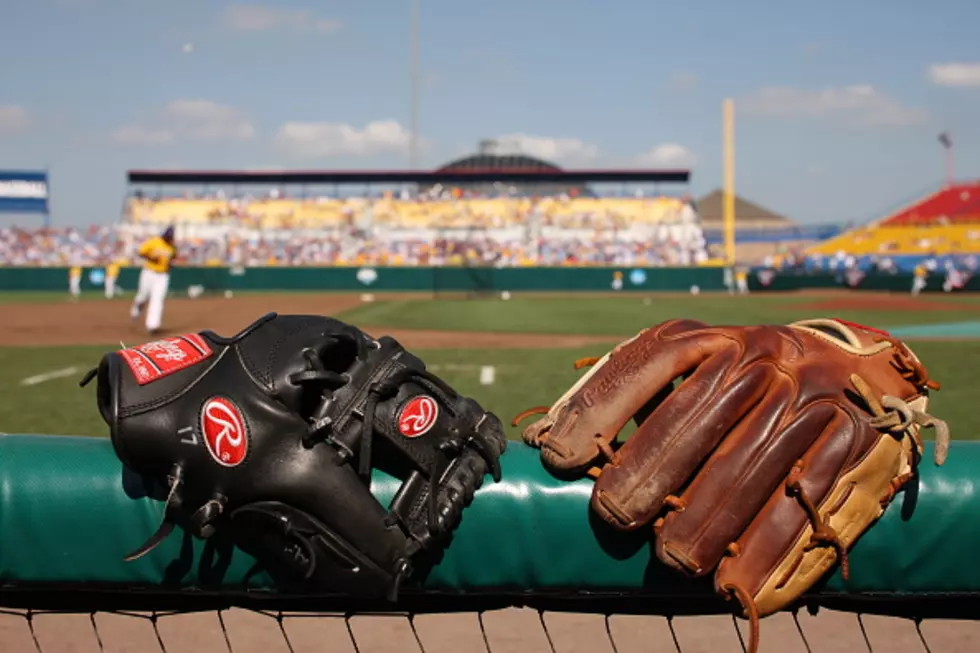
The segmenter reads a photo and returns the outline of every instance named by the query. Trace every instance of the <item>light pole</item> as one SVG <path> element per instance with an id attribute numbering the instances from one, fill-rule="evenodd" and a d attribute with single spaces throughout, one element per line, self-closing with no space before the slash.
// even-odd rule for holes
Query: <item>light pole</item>
<path id="1" fill-rule="evenodd" d="M 945 150 L 946 157 L 946 182 L 949 187 L 954 183 L 954 153 L 952 140 L 949 132 L 947 131 L 939 135 L 939 140 Z"/>
<path id="2" fill-rule="evenodd" d="M 417 163 L 419 96 L 419 10 L 420 0 L 412 0 L 411 55 L 411 109 L 409 153 L 409 168 L 415 171 Z"/>

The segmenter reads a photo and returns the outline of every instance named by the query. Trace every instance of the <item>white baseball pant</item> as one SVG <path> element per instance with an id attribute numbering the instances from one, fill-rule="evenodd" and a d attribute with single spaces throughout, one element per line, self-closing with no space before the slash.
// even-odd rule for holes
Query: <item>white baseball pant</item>
<path id="1" fill-rule="evenodd" d="M 169 287 L 169 273 L 156 272 L 144 268 L 140 273 L 138 290 L 130 312 L 132 319 L 138 317 L 145 304 L 147 308 L 145 325 L 148 330 L 156 330 L 161 327 L 164 303 Z"/>
<path id="2" fill-rule="evenodd" d="M 80 296 L 80 289 L 81 277 L 70 277 L 69 283 L 70 287 L 70 293 L 72 297 L 77 298 Z"/>
<path id="3" fill-rule="evenodd" d="M 926 287 L 927 283 L 925 278 L 921 277 L 914 277 L 911 292 L 912 295 L 918 295 Z"/>
<path id="4" fill-rule="evenodd" d="M 107 299 L 112 299 L 115 294 L 115 279 L 110 277 L 106 277 L 104 282 L 105 288 L 105 295 Z"/>

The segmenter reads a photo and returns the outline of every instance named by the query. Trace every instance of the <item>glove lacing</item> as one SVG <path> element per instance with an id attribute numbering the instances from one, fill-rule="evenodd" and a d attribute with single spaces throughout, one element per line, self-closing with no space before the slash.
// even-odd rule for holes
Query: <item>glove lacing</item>
<path id="1" fill-rule="evenodd" d="M 912 459 L 912 471 L 903 474 L 892 480 L 887 495 L 880 499 L 882 507 L 886 506 L 895 494 L 914 475 L 923 443 L 917 427 L 933 427 L 936 432 L 934 459 L 938 466 L 945 462 L 950 440 L 949 427 L 944 421 L 911 407 L 905 400 L 886 394 L 879 401 L 866 381 L 859 374 L 851 374 L 850 381 L 873 414 L 868 423 L 874 428 L 899 438 L 908 435 L 916 444 Z M 813 531 L 805 551 L 821 546 L 830 546 L 836 550 L 840 562 L 842 579 L 849 580 L 849 564 L 847 550 L 836 531 L 829 525 L 829 519 L 822 519 L 817 507 L 806 494 L 801 483 L 805 462 L 798 460 L 786 480 L 787 493 L 796 497 L 806 512 Z M 928 378 L 924 368 L 901 342 L 886 339 L 895 346 L 897 362 L 903 377 L 921 389 L 938 389 L 939 385 Z M 758 643 L 759 614 L 752 597 L 744 588 L 729 583 L 724 588 L 741 603 L 750 619 L 750 640 L 749 651 L 757 651 Z"/>
<path id="2" fill-rule="evenodd" d="M 523 421 L 531 416 L 550 413 L 551 407 L 542 405 L 529 408 L 521 412 L 512 419 L 511 425 L 516 428 Z M 532 434 L 525 430 L 522 437 L 527 444 L 534 447 L 540 447 L 548 435 L 536 433 Z M 593 366 L 601 360 L 601 357 L 586 357 L 575 360 L 573 365 L 574 369 L 579 370 L 584 368 Z M 590 469 L 590 475 L 596 476 L 596 474 Z"/>
<path id="3" fill-rule="evenodd" d="M 458 416 L 453 406 L 458 397 L 456 392 L 438 377 L 426 370 L 403 367 L 393 372 L 390 376 L 369 386 L 359 430 L 354 441 L 359 443 L 357 474 L 365 484 L 370 486 L 375 414 L 379 403 L 396 395 L 401 386 L 410 381 L 416 382 L 437 397 L 444 408 L 454 419 Z M 323 398 L 311 421 L 311 427 L 302 440 L 303 446 L 311 448 L 322 442 L 329 441 L 333 430 L 333 421 L 324 415 L 334 392 L 352 381 L 350 374 L 328 371 L 314 349 L 305 349 L 302 353 L 310 369 L 290 374 L 289 381 L 298 385 L 311 384 L 319 387 Z M 433 534 L 439 533 L 437 494 L 438 485 L 454 458 L 468 446 L 474 449 L 486 463 L 496 482 L 501 478 L 500 464 L 483 436 L 477 432 L 476 436 L 463 436 L 457 428 L 438 444 L 438 450 L 445 455 L 428 474 L 428 503 L 427 526 Z M 392 594 L 397 594 L 398 586 L 412 572 L 406 558 L 399 561 Z M 398 523 L 397 517 L 389 512 L 385 521 L 389 527 Z M 348 458 L 351 452 L 343 447 L 338 447 L 342 458 Z M 370 346 L 378 350 L 381 345 L 373 341 Z M 477 431 L 485 420 L 481 418 Z"/>

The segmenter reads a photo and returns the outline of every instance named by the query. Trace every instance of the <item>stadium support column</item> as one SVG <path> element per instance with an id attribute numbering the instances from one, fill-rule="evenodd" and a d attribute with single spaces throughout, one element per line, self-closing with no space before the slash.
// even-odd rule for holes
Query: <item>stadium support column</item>
<path id="1" fill-rule="evenodd" d="M 723 101 L 723 160 L 724 180 L 723 213 L 724 235 L 726 257 L 728 265 L 731 266 L 735 264 L 735 228 L 734 155 L 734 101 L 730 98 Z"/>

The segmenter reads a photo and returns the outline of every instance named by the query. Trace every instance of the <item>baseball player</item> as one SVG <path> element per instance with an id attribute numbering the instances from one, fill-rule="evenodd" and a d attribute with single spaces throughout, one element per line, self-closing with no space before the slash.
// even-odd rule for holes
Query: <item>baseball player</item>
<path id="1" fill-rule="evenodd" d="M 911 296 L 919 295 L 926 286 L 929 272 L 925 265 L 920 263 L 921 264 L 915 266 L 913 273 L 913 283 L 911 291 Z"/>
<path id="2" fill-rule="evenodd" d="M 120 266 L 118 262 L 112 259 L 105 268 L 105 296 L 107 299 L 111 299 L 115 296 L 116 284 L 120 270 Z"/>
<path id="3" fill-rule="evenodd" d="M 139 280 L 138 289 L 130 311 L 131 319 L 137 319 L 145 306 L 147 310 L 145 324 L 148 333 L 153 336 L 160 330 L 165 299 L 169 289 L 170 269 L 176 253 L 173 227 L 168 227 L 161 235 L 145 241 L 138 249 L 138 254 L 144 261 Z"/>
<path id="4" fill-rule="evenodd" d="M 743 268 L 739 268 L 735 274 L 736 286 L 738 294 L 749 294 L 748 281 L 748 271 Z"/>
<path id="5" fill-rule="evenodd" d="M 80 286 L 82 275 L 82 267 L 76 264 L 71 267 L 69 273 L 69 288 L 72 301 L 77 301 L 80 296 Z"/>

